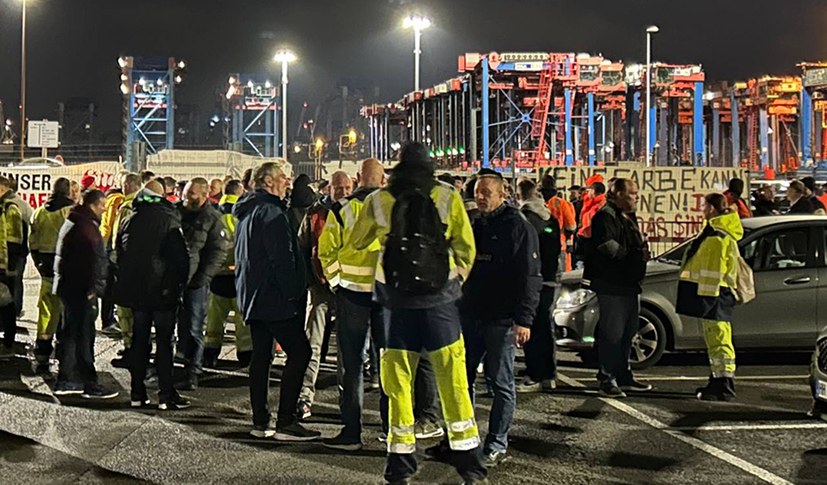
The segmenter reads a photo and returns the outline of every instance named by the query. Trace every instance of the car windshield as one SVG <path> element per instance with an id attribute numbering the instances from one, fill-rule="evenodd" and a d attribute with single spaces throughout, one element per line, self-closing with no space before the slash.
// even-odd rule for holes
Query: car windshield
<path id="1" fill-rule="evenodd" d="M 685 241 L 660 255 L 656 260 L 656 261 L 667 264 L 678 265 L 682 263 L 685 254 L 694 238 Z M 750 233 L 750 229 L 744 228 L 744 239 Z"/>

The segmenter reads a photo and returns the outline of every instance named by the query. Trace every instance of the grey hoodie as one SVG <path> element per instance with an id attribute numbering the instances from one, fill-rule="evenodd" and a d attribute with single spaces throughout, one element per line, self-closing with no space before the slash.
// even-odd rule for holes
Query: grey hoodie
<path id="1" fill-rule="evenodd" d="M 548 221 L 551 217 L 551 213 L 541 198 L 535 198 L 522 203 L 521 208 L 531 212 L 535 214 L 539 217 L 544 221 Z"/>

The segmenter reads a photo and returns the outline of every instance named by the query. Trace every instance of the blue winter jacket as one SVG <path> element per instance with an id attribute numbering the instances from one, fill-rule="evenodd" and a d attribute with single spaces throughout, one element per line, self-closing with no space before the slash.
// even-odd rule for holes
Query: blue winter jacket
<path id="1" fill-rule="evenodd" d="M 288 218 L 287 206 L 281 198 L 260 190 L 245 195 L 233 207 L 233 216 L 238 220 L 236 231 L 235 259 L 236 263 L 235 280 L 239 308 L 247 324 L 253 324 L 257 321 L 279 321 L 291 319 L 305 312 L 307 281 L 306 267 L 299 248 L 296 234 Z"/>

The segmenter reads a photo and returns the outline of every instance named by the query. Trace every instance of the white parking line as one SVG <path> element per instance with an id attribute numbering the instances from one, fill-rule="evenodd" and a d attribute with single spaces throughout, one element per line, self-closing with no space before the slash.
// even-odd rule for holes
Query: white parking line
<path id="1" fill-rule="evenodd" d="M 710 377 L 680 376 L 666 376 L 650 375 L 636 374 L 636 377 L 645 381 L 662 381 L 666 382 L 671 381 L 707 381 Z M 776 375 L 774 376 L 740 376 L 736 377 L 736 381 L 753 381 L 776 380 L 804 380 L 809 379 L 809 375 Z M 572 379 L 579 381 L 587 381 L 594 382 L 598 379 L 594 377 L 580 377 Z"/>
<path id="2" fill-rule="evenodd" d="M 753 425 L 707 425 L 695 427 L 669 427 L 668 430 L 681 431 L 688 431 L 692 432 L 697 431 L 746 431 L 769 430 L 800 430 L 823 429 L 827 429 L 827 423 L 789 423 L 787 424 L 769 424 L 763 425 L 759 424 Z"/>
<path id="3" fill-rule="evenodd" d="M 599 398 L 604 403 L 629 416 L 669 435 L 680 441 L 738 468 L 763 481 L 775 485 L 794 485 L 790 482 L 766 470 L 707 443 L 697 438 L 688 435 L 681 431 L 674 430 L 665 424 L 639 411 L 631 406 L 613 399 Z M 570 386 L 582 388 L 586 386 L 577 380 L 558 374 L 558 379 Z"/>

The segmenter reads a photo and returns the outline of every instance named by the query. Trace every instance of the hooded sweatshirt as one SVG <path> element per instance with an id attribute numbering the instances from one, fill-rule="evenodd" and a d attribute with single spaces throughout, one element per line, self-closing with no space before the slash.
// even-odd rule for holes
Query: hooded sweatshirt
<path id="1" fill-rule="evenodd" d="M 541 262 L 541 269 L 544 285 L 548 286 L 550 284 L 556 282 L 559 268 L 559 257 L 561 252 L 559 223 L 551 214 L 543 200 L 539 198 L 535 198 L 523 203 L 520 210 L 537 232 L 539 243 Z"/>

